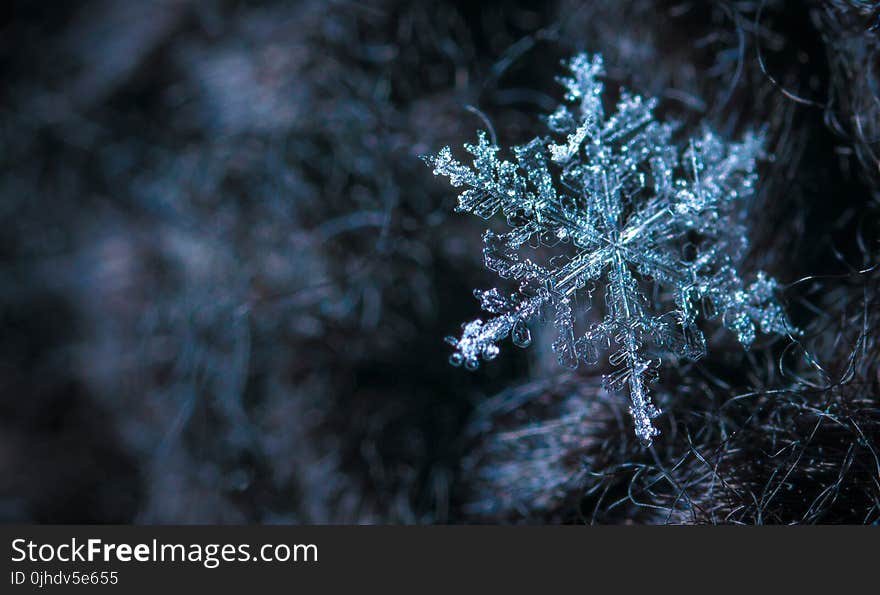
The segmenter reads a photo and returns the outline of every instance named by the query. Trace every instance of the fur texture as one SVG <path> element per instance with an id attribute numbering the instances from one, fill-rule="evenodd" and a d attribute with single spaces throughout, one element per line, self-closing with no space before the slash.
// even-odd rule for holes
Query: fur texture
<path id="1" fill-rule="evenodd" d="M 0 91 L 0 309 L 3 328 L 0 343 L 0 456 L 8 472 L 0 480 L 0 519 L 21 522 L 340 522 L 875 523 L 880 515 L 877 198 L 880 181 L 879 10 L 871 1 L 843 0 L 552 2 L 533 8 L 507 3 L 266 3 L 93 1 L 83 4 L 13 2 L 3 10 L 0 57 L 5 83 Z M 747 270 L 764 269 L 783 283 L 791 317 L 806 333 L 795 343 L 764 341 L 747 352 L 724 335 L 710 336 L 710 358 L 666 373 L 655 394 L 665 410 L 661 439 L 649 450 L 635 442 L 622 402 L 602 393 L 597 376 L 562 374 L 551 361 L 549 337 L 535 336 L 536 347 L 471 374 L 449 368 L 443 338 L 476 312 L 469 290 L 489 281 L 478 260 L 481 224 L 449 216 L 454 196 L 419 163 L 418 155 L 469 139 L 487 121 L 506 146 L 534 137 L 559 90 L 553 79 L 561 59 L 579 51 L 603 53 L 611 80 L 644 95 L 661 97 L 660 113 L 690 126 L 703 119 L 731 137 L 765 124 L 773 161 L 764 165 L 751 228 Z"/>

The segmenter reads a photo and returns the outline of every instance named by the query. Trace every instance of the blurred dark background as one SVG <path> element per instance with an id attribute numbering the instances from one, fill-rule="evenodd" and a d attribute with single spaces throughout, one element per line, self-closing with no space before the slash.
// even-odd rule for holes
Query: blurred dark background
<path id="1" fill-rule="evenodd" d="M 876 522 L 880 515 L 880 406 L 877 371 L 876 244 L 880 110 L 877 55 L 880 14 L 875 3 L 852 0 L 781 1 L 645 0 L 455 3 L 179 0 L 14 1 L 0 8 L 0 520 L 5 522 L 198 523 L 723 522 Z M 473 374 L 449 367 L 444 339 L 479 310 L 470 291 L 494 283 L 480 257 L 481 222 L 452 213 L 456 193 L 431 175 L 418 155 L 472 141 L 488 117 L 503 147 L 523 142 L 542 131 L 541 117 L 558 104 L 560 60 L 582 50 L 604 54 L 612 97 L 618 85 L 662 99 L 660 113 L 694 130 L 704 120 L 728 136 L 765 125 L 775 159 L 765 164 L 752 215 L 752 250 L 745 268 L 764 268 L 783 282 L 793 318 L 807 331 L 800 345 L 766 341 L 747 354 L 722 334 L 712 338 L 710 358 L 666 372 L 657 392 L 666 412 L 657 445 L 648 451 L 634 441 L 623 401 L 598 387 L 602 369 L 562 372 L 539 332 L 532 350 L 513 350 Z"/>

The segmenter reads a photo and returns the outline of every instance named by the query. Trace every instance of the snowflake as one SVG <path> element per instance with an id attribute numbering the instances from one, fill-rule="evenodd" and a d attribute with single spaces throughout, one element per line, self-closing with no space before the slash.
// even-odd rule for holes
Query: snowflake
<path id="1" fill-rule="evenodd" d="M 561 365 L 595 364 L 606 350 L 613 372 L 604 377 L 609 390 L 628 388 L 636 435 L 648 445 L 658 433 L 651 420 L 660 414 L 648 391 L 664 353 L 697 360 L 705 352 L 705 339 L 697 324 L 697 315 L 720 319 L 748 349 L 758 328 L 765 333 L 784 334 L 794 332 L 775 296 L 776 281 L 761 272 L 747 285 L 736 268 L 748 244 L 743 223 L 745 202 L 754 192 L 756 161 L 764 157 L 762 134 L 747 133 L 739 143 L 726 143 L 707 128 L 681 151 L 671 142 L 678 125 L 653 120 L 655 102 L 623 91 L 614 113 L 606 117 L 602 103 L 602 57 L 579 54 L 568 63 L 571 76 L 559 80 L 567 89 L 565 104 L 546 119 L 551 134 L 512 148 L 515 162 L 498 159 L 499 149 L 480 131 L 477 144 L 464 147 L 474 158 L 473 169 L 455 160 L 449 147 L 424 158 L 437 175 L 448 176 L 453 187 L 465 186 L 455 211 L 469 212 L 487 220 L 502 212 L 510 229 L 506 234 L 488 230 L 483 236 L 485 265 L 501 277 L 518 282 L 516 291 L 506 296 L 498 288 L 474 292 L 489 317 L 464 324 L 461 338 L 446 338 L 456 349 L 449 361 L 471 369 L 499 355 L 498 343 L 509 335 L 516 346 L 525 347 L 532 341 L 527 323 L 550 312 L 559 336 L 552 345 Z M 575 311 L 588 312 L 597 286 L 604 285 L 603 315 L 576 320 Z M 527 246 L 535 250 L 533 260 L 520 255 Z"/>

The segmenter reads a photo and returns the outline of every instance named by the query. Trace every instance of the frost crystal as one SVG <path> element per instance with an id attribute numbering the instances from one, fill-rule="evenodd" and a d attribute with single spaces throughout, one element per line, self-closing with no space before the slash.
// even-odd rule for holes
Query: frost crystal
<path id="1" fill-rule="evenodd" d="M 525 347 L 532 341 L 527 323 L 550 312 L 559 336 L 552 345 L 562 366 L 597 363 L 600 352 L 613 351 L 608 359 L 614 370 L 604 378 L 610 389 L 628 388 L 636 434 L 647 445 L 658 432 L 651 420 L 660 413 L 651 401 L 647 386 L 655 377 L 662 352 L 695 359 L 705 352 L 705 338 L 695 322 L 700 311 L 708 318 L 718 317 L 749 348 L 758 328 L 765 333 L 787 333 L 792 329 L 774 295 L 776 281 L 760 272 L 748 285 L 735 268 L 748 244 L 741 220 L 745 200 L 753 193 L 756 161 L 764 156 L 762 136 L 749 132 L 740 143 L 726 143 L 706 128 L 681 151 L 671 141 L 676 125 L 653 120 L 655 102 L 623 91 L 614 113 L 606 117 L 602 104 L 602 57 L 580 54 L 567 64 L 572 76 L 561 79 L 570 107 L 563 105 L 546 119 L 551 134 L 512 148 L 515 162 L 498 159 L 499 149 L 480 131 L 477 144 L 464 147 L 474 158 L 473 169 L 455 160 L 449 147 L 425 159 L 437 175 L 448 176 L 453 186 L 467 188 L 460 194 L 456 211 L 472 213 L 487 220 L 502 212 L 511 230 L 504 234 L 488 230 L 483 236 L 485 265 L 501 277 L 519 283 L 516 292 L 506 295 L 498 289 L 474 292 L 484 310 L 493 316 L 464 324 L 462 338 L 446 338 L 457 349 L 449 361 L 471 369 L 499 355 L 498 343 L 509 335 L 516 346 Z M 589 311 L 592 295 L 599 284 L 604 285 L 604 315 L 576 322 L 575 311 Z M 538 257 L 553 256 L 541 264 L 519 254 L 528 245 Z"/>

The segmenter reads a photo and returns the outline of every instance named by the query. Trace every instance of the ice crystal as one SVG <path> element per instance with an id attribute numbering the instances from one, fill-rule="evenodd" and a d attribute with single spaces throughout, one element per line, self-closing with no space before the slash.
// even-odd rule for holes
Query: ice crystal
<path id="1" fill-rule="evenodd" d="M 655 100 L 623 92 L 613 114 L 603 113 L 602 57 L 579 54 L 567 64 L 571 75 L 560 80 L 567 90 L 566 103 L 546 119 L 550 134 L 511 148 L 515 161 L 499 160 L 499 149 L 480 131 L 477 144 L 464 147 L 474 158 L 473 169 L 455 160 L 449 147 L 425 159 L 437 175 L 447 176 L 454 187 L 463 187 L 456 211 L 469 212 L 487 220 L 501 212 L 511 230 L 504 234 L 489 230 L 483 235 L 485 265 L 501 277 L 519 283 L 515 292 L 507 295 L 497 288 L 474 292 L 489 317 L 465 323 L 461 338 L 446 338 L 456 349 L 449 361 L 471 369 L 499 355 L 498 343 L 508 336 L 521 348 L 532 341 L 527 323 L 550 313 L 559 335 L 552 346 L 563 366 L 597 363 L 600 353 L 608 351 L 613 371 L 604 377 L 610 390 L 628 388 L 636 434 L 648 445 L 658 432 L 651 421 L 660 413 L 647 391 L 664 353 L 695 359 L 705 352 L 705 338 L 697 324 L 698 314 L 719 319 L 749 348 L 757 331 L 782 334 L 791 330 L 783 310 L 774 297 L 776 281 L 761 272 L 748 284 L 736 269 L 748 242 L 741 220 L 756 180 L 755 163 L 764 156 L 762 135 L 748 132 L 739 143 L 726 142 L 706 128 L 680 150 L 671 140 L 677 124 L 654 120 Z M 574 316 L 590 309 L 593 292 L 604 284 L 604 311 L 601 317 Z M 526 246 L 535 249 L 535 261 L 520 255 Z"/>

